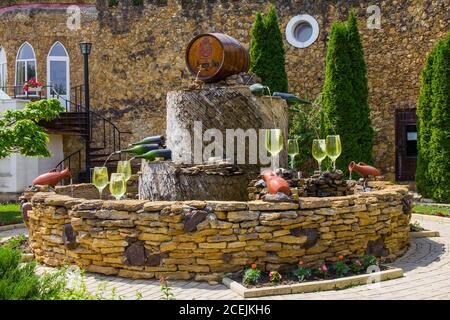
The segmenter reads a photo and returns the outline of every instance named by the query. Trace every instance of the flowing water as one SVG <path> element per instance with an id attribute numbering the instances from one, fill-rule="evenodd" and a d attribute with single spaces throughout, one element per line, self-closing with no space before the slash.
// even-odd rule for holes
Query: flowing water
<path id="1" fill-rule="evenodd" d="M 116 151 L 112 153 L 111 153 L 106 160 L 103 166 L 104 167 L 106 166 L 112 156 L 116 154 L 120 154 L 122 152 L 120 151 Z"/>
<path id="2" fill-rule="evenodd" d="M 71 197 L 74 198 L 74 192 L 73 179 L 71 175 L 70 176 L 70 181 L 71 193 Z"/>

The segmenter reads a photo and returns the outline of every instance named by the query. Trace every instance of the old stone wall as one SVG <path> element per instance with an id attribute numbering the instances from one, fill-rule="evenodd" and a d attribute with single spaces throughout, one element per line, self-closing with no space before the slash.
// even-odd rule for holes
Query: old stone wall
<path id="1" fill-rule="evenodd" d="M 30 245 L 38 262 L 51 266 L 76 264 L 88 271 L 134 278 L 157 278 L 164 275 L 174 279 L 218 280 L 224 273 L 238 271 L 253 263 L 266 270 L 273 270 L 296 264 L 301 259 L 309 266 L 316 266 L 325 261 L 336 261 L 339 255 L 353 257 L 367 253 L 393 260 L 406 251 L 409 241 L 409 224 L 411 213 L 408 205 L 410 198 L 406 187 L 386 185 L 385 189 L 368 193 L 343 197 L 325 198 L 300 198 L 297 203 L 269 203 L 260 201 L 242 202 L 195 201 L 177 202 L 154 202 L 134 200 L 108 201 L 78 199 L 52 193 L 36 193 L 32 199 L 33 208 L 29 215 L 28 225 L 30 237 Z"/>
<path id="2" fill-rule="evenodd" d="M 150 134 L 165 133 L 166 93 L 186 86 L 192 79 L 185 65 L 184 52 L 186 46 L 193 36 L 203 32 L 224 32 L 240 40 L 245 46 L 249 45 L 249 34 L 256 10 L 265 8 L 266 2 L 255 0 L 240 1 L 222 0 L 201 0 L 195 1 L 173 0 L 146 0 L 144 7 L 133 7 L 125 0 L 116 8 L 109 8 L 106 0 L 77 2 L 92 4 L 92 9 L 82 9 L 81 30 L 70 30 L 66 25 L 68 17 L 64 10 L 17 10 L 7 13 L 0 13 L 0 44 L 7 52 L 9 84 L 14 84 L 14 63 L 17 51 L 24 41 L 28 41 L 36 51 L 39 80 L 46 81 L 46 59 L 49 49 L 56 40 L 61 41 L 68 49 L 71 60 L 71 76 L 72 86 L 82 84 L 82 58 L 77 44 L 84 38 L 94 43 L 91 58 L 91 68 L 92 104 L 95 109 L 114 120 L 122 131 L 133 130 L 129 140 L 136 140 Z M 370 94 L 370 104 L 374 111 L 373 120 L 378 130 L 374 152 L 376 162 L 388 179 L 394 178 L 395 164 L 395 134 L 394 119 L 395 109 L 414 107 L 419 93 L 420 73 L 427 54 L 435 44 L 449 29 L 450 14 L 447 0 L 418 0 L 380 1 L 376 3 L 381 8 L 381 29 L 368 29 L 367 22 L 372 13 L 367 14 L 367 8 L 375 2 L 367 0 L 334 1 L 322 0 L 288 1 L 276 0 L 275 4 L 279 13 L 282 31 L 293 16 L 302 13 L 310 14 L 318 20 L 320 31 L 319 40 L 306 49 L 297 49 L 285 42 L 290 90 L 294 93 L 310 98 L 315 98 L 321 90 L 323 82 L 327 39 L 331 23 L 346 18 L 349 8 L 353 7 L 357 10 L 360 29 L 368 67 Z M 15 1 L 8 1 L 3 5 L 10 5 Z M 70 146 L 64 149 L 70 154 Z M 75 144 L 72 139 L 68 144 Z"/>

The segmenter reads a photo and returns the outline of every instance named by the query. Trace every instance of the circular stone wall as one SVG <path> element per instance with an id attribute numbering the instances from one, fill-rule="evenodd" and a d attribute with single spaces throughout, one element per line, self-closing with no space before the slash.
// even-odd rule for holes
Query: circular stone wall
<path id="1" fill-rule="evenodd" d="M 270 203 L 259 201 L 241 202 L 215 201 L 155 202 L 134 200 L 108 201 L 79 199 L 53 193 L 29 193 L 25 196 L 31 199 L 33 209 L 27 213 L 30 245 L 38 262 L 51 266 L 76 264 L 88 271 L 133 278 L 157 278 L 164 275 L 174 279 L 190 279 L 210 281 L 217 281 L 227 272 L 239 271 L 250 264 L 255 263 L 266 270 L 274 270 L 295 264 L 301 259 L 309 266 L 316 266 L 325 261 L 336 261 L 339 255 L 356 256 L 369 253 L 392 260 L 405 252 L 409 243 L 409 225 L 411 214 L 411 197 L 406 187 L 386 183 L 383 190 L 342 197 L 326 198 L 301 198 L 295 203 Z"/>

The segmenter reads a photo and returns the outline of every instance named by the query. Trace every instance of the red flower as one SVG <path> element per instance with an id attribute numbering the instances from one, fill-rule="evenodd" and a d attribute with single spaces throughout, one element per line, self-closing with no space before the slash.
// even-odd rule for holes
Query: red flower
<path id="1" fill-rule="evenodd" d="M 257 267 L 257 265 L 256 264 L 252 264 L 251 267 L 252 269 L 256 269 Z"/>
<path id="2" fill-rule="evenodd" d="M 342 255 L 341 255 L 337 258 L 342 261 L 343 259 L 344 261 L 344 256 Z"/>
<path id="3" fill-rule="evenodd" d="M 304 261 L 302 260 L 300 260 L 299 263 L 299 265 L 304 265 Z"/>
<path id="4" fill-rule="evenodd" d="M 437 212 L 437 215 L 440 216 L 444 216 L 443 212 Z"/>

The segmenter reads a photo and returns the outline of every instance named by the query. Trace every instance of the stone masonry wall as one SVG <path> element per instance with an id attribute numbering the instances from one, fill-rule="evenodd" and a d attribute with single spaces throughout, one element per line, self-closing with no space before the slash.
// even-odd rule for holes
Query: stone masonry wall
<path id="1" fill-rule="evenodd" d="M 46 58 L 50 48 L 56 40 L 61 41 L 68 49 L 71 61 L 71 76 L 72 86 L 82 84 L 82 58 L 77 44 L 85 38 L 93 43 L 93 50 L 90 57 L 91 67 L 92 107 L 101 113 L 113 119 L 123 131 L 133 130 L 129 140 L 136 140 L 151 134 L 165 133 L 166 92 L 186 87 L 192 79 L 185 65 L 184 58 L 185 47 L 194 36 L 200 33 L 213 31 L 226 33 L 240 40 L 245 46 L 249 45 L 249 33 L 257 10 L 263 9 L 268 2 L 257 0 L 238 1 L 224 0 L 201 0 L 195 1 L 173 0 L 144 0 L 144 7 L 133 7 L 130 0 L 121 0 L 117 8 L 109 8 L 106 0 L 77 1 L 92 8 L 82 7 L 81 30 L 71 30 L 66 27 L 68 17 L 65 10 L 41 9 L 18 9 L 5 13 L 0 13 L 0 44 L 7 52 L 9 85 L 14 84 L 14 63 L 17 51 L 24 41 L 28 41 L 36 51 L 39 81 L 46 81 Z M 438 39 L 444 36 L 449 29 L 450 13 L 447 0 L 404 0 L 394 1 L 348 0 L 321 0 L 287 1 L 278 0 L 274 2 L 279 13 L 281 27 L 283 32 L 290 18 L 301 13 L 308 13 L 317 19 L 320 27 L 319 39 L 307 49 L 297 49 L 285 42 L 290 91 L 312 99 L 318 96 L 323 84 L 326 48 L 331 22 L 345 19 L 351 6 L 356 9 L 368 68 L 370 92 L 370 104 L 374 111 L 373 120 L 378 130 L 374 152 L 376 164 L 390 180 L 394 178 L 395 164 L 395 109 L 415 107 L 419 91 L 421 71 L 427 54 L 433 47 Z M 369 29 L 367 8 L 375 3 L 381 8 L 381 29 Z M 75 139 L 66 138 L 65 154 L 77 148 Z M 35 1 L 14 1 L 8 0 L 5 5 Z M 52 4 L 59 1 L 38 1 Z"/>
<path id="2" fill-rule="evenodd" d="M 296 264 L 301 259 L 309 266 L 316 266 L 325 261 L 336 261 L 339 255 L 354 256 L 370 253 L 391 260 L 404 253 L 409 244 L 410 198 L 407 188 L 388 184 L 385 189 L 368 193 L 343 197 L 327 198 L 300 198 L 299 203 L 282 203 L 276 204 L 259 201 L 243 202 L 192 201 L 182 202 L 152 202 L 135 200 L 109 201 L 77 199 L 52 193 L 36 193 L 32 199 L 33 208 L 29 215 L 28 225 L 30 237 L 30 245 L 38 262 L 51 266 L 62 266 L 68 264 L 76 264 L 88 271 L 134 278 L 157 278 L 164 275 L 174 279 L 190 279 L 210 281 L 217 281 L 226 273 L 240 270 L 253 263 L 267 270 L 273 270 Z"/>

